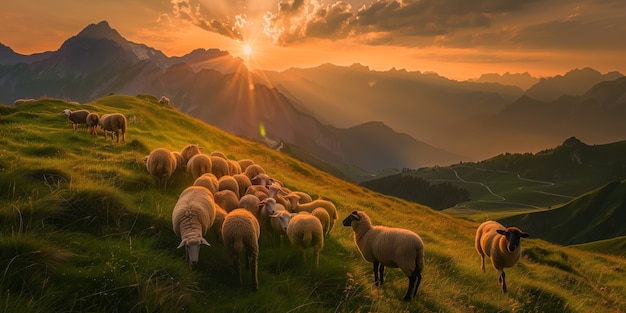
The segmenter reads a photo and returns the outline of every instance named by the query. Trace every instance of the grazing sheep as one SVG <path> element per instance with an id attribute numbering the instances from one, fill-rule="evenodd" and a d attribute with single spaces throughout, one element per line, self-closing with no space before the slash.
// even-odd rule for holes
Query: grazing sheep
<path id="1" fill-rule="evenodd" d="M 194 180 L 206 173 L 211 173 L 212 161 L 210 157 L 204 154 L 200 153 L 201 154 L 196 154 L 191 157 L 187 162 L 186 171 L 189 172 Z"/>
<path id="2" fill-rule="evenodd" d="M 214 193 L 215 203 L 219 205 L 228 212 L 230 212 L 239 207 L 239 199 L 233 191 L 229 190 L 224 190 Z"/>
<path id="3" fill-rule="evenodd" d="M 170 99 L 168 97 L 164 96 L 162 96 L 159 100 L 159 104 L 169 106 L 170 104 Z"/>
<path id="4" fill-rule="evenodd" d="M 146 163 L 146 167 L 148 171 L 155 179 L 158 189 L 162 190 L 166 190 L 168 180 L 172 175 L 176 168 L 176 158 L 173 153 L 169 150 L 164 148 L 157 148 L 152 151 L 147 158 Z"/>
<path id="5" fill-rule="evenodd" d="M 236 179 L 239 187 L 238 197 L 242 197 L 246 192 L 247 188 L 251 186 L 252 185 L 250 179 L 244 174 L 236 174 L 232 176 Z"/>
<path id="6" fill-rule="evenodd" d="M 218 190 L 232 190 L 235 194 L 239 195 L 239 187 L 237 181 L 234 177 L 229 175 L 221 176 L 218 180 Z"/>
<path id="7" fill-rule="evenodd" d="M 206 188 L 211 191 L 211 193 L 215 195 L 219 190 L 218 187 L 218 179 L 211 173 L 205 173 L 200 176 L 201 177 L 196 178 L 193 184 L 193 185 L 198 186 L 202 186 Z"/>
<path id="8" fill-rule="evenodd" d="M 100 117 L 97 113 L 91 113 L 87 114 L 86 120 L 87 130 L 89 134 L 96 135 L 97 137 L 97 130 L 98 124 Z"/>
<path id="9" fill-rule="evenodd" d="M 281 211 L 276 211 L 275 214 L 270 215 L 270 225 L 269 229 L 271 234 L 275 235 L 277 239 L 279 245 L 282 246 L 283 242 L 283 237 L 286 237 L 286 232 L 288 224 L 292 217 L 296 215 L 296 213 L 291 213 L 285 210 Z"/>
<path id="10" fill-rule="evenodd" d="M 297 252 L 300 259 L 304 262 L 306 262 L 305 249 L 312 248 L 313 252 L 314 263 L 317 268 L 319 265 L 319 255 L 324 245 L 324 240 L 323 227 L 319 219 L 307 212 L 301 212 L 291 217 L 286 229 L 287 236 L 291 245 Z"/>
<path id="11" fill-rule="evenodd" d="M 269 197 L 269 191 L 267 187 L 266 186 L 256 185 L 252 185 L 247 188 L 247 189 L 245 194 L 248 195 L 249 194 L 257 196 L 258 198 L 262 200 Z"/>
<path id="12" fill-rule="evenodd" d="M 191 264 L 197 263 L 199 254 L 200 244 L 211 246 L 204 237 L 206 233 L 212 226 L 215 219 L 216 211 L 213 196 L 206 188 L 198 186 L 190 186 L 181 193 L 172 213 L 172 222 L 174 233 L 182 238 L 178 248 L 185 246 L 188 258 Z"/>
<path id="13" fill-rule="evenodd" d="M 180 151 L 180 153 L 183 158 L 183 163 L 186 166 L 189 160 L 193 155 L 200 154 L 202 149 L 201 147 L 196 144 L 190 144 L 186 146 Z"/>
<path id="14" fill-rule="evenodd" d="M 226 175 L 230 175 L 230 173 L 228 163 L 225 159 L 218 156 L 209 156 L 211 160 L 211 173 L 213 173 L 218 179 Z"/>
<path id="15" fill-rule="evenodd" d="M 126 117 L 122 114 L 118 113 L 113 113 L 111 114 L 105 114 L 101 116 L 98 122 L 98 126 L 104 131 L 104 136 L 106 140 L 107 136 L 107 132 L 111 132 L 111 138 L 114 139 L 114 133 L 119 144 L 120 134 L 122 137 L 122 141 L 125 141 L 125 137 L 127 129 L 127 121 Z"/>
<path id="16" fill-rule="evenodd" d="M 68 109 L 64 109 L 63 112 L 67 119 L 72 123 L 74 131 L 78 129 L 78 124 L 85 124 L 87 123 L 86 119 L 90 112 L 86 110 L 82 110 L 72 111 Z"/>
<path id="17" fill-rule="evenodd" d="M 330 217 L 329 232 L 333 229 L 335 221 L 338 219 L 338 215 L 337 210 L 334 204 L 328 200 L 320 199 L 315 200 L 308 203 L 302 203 L 295 202 L 295 207 L 293 202 L 291 202 L 292 208 L 291 206 L 292 212 L 298 213 L 302 211 L 311 212 L 315 209 L 319 207 L 326 209 Z"/>
<path id="18" fill-rule="evenodd" d="M 236 209 L 228 214 L 225 219 L 222 228 L 222 237 L 227 253 L 231 257 L 236 274 L 239 280 L 240 285 L 243 285 L 240 266 L 239 255 L 241 251 L 245 248 L 247 261 L 246 266 L 251 271 L 252 283 L 254 290 L 258 290 L 259 283 L 257 271 L 258 265 L 258 261 L 260 229 L 259 223 L 253 214 L 247 210 L 243 209 Z"/>
<path id="19" fill-rule="evenodd" d="M 479 226 L 476 233 L 475 242 L 475 247 L 478 253 L 481 257 L 481 271 L 485 271 L 484 259 L 485 255 L 491 258 L 492 266 L 498 271 L 499 279 L 503 292 L 507 292 L 504 269 L 506 267 L 511 267 L 517 263 L 521 256 L 521 238 L 526 238 L 530 235 L 515 227 L 506 228 L 498 222 L 492 221 L 486 221 Z"/>
<path id="20" fill-rule="evenodd" d="M 252 181 L 254 177 L 258 176 L 260 174 L 265 174 L 265 170 L 259 165 L 255 163 L 253 163 L 246 167 L 243 173 L 250 178 L 251 182 Z M 243 170 L 243 165 L 242 168 Z"/>
<path id="21" fill-rule="evenodd" d="M 343 220 L 343 226 L 351 226 L 354 232 L 354 238 L 359 251 L 365 260 L 373 263 L 375 286 L 382 285 L 384 281 L 384 267 L 400 268 L 409 279 L 409 286 L 403 300 L 408 301 L 414 298 L 421 282 L 424 263 L 424 251 L 422 239 L 415 233 L 409 230 L 400 228 L 393 228 L 381 226 L 373 226 L 369 218 L 365 212 L 361 211 L 354 211 Z"/>
<path id="22" fill-rule="evenodd" d="M 324 236 L 328 236 L 330 232 L 330 222 L 331 220 L 329 215 L 325 208 L 321 207 L 319 207 L 314 209 L 311 213 L 311 214 L 319 219 L 323 227 L 324 235 Z"/>
<path id="23" fill-rule="evenodd" d="M 240 166 L 242 174 L 243 173 L 244 173 L 247 167 L 250 165 L 254 164 L 254 161 L 250 159 L 239 159 L 241 160 L 237 160 L 237 162 Z"/>
<path id="24" fill-rule="evenodd" d="M 261 201 L 257 196 L 249 194 L 247 194 L 240 198 L 239 202 L 238 207 L 246 209 L 252 213 L 257 219 L 260 219 L 260 215 L 259 202 Z"/>

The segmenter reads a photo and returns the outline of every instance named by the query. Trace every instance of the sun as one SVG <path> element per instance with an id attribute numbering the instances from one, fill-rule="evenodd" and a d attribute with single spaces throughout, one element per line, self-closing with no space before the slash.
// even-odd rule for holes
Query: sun
<path id="1" fill-rule="evenodd" d="M 242 49 L 243 54 L 247 56 L 250 56 L 252 53 L 252 48 L 249 44 L 245 44 Z"/>

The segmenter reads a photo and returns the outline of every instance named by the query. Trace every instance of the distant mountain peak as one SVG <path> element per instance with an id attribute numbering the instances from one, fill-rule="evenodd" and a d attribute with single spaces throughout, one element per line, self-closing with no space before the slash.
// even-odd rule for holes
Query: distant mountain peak
<path id="1" fill-rule="evenodd" d="M 104 20 L 96 24 L 91 24 L 84 28 L 77 36 L 78 37 L 88 38 L 92 38 L 101 39 L 99 38 L 109 39 L 118 43 L 126 41 L 116 30 L 110 27 L 109 23 L 105 20 Z"/>

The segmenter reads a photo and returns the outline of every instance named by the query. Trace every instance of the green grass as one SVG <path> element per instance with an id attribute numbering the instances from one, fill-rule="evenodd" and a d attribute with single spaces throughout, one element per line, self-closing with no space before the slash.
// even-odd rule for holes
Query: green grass
<path id="1" fill-rule="evenodd" d="M 134 97 L 111 95 L 83 106 L 98 113 L 121 112 L 129 118 L 129 130 L 126 143 L 117 143 L 88 135 L 83 127 L 74 132 L 61 113 L 64 108 L 75 109 L 79 107 L 58 100 L 44 99 L 13 108 L 0 109 L 0 312 L 429 312 L 626 312 L 626 276 L 623 258 L 554 245 L 538 239 L 524 240 L 524 258 L 507 272 L 508 294 L 502 294 L 497 283 L 496 271 L 489 267 L 484 275 L 479 268 L 479 258 L 473 247 L 473 236 L 478 223 L 452 217 L 423 206 L 376 193 L 332 176 L 302 162 L 253 142 L 227 134 L 165 106 L 158 105 L 151 96 Z M 336 203 L 341 219 L 355 209 L 365 210 L 375 223 L 415 230 L 424 239 L 426 264 L 417 299 L 409 303 L 400 301 L 409 280 L 397 269 L 387 269 L 385 286 L 374 288 L 371 264 L 363 261 L 354 244 L 352 230 L 338 222 L 326 242 L 318 269 L 299 262 L 289 246 L 279 246 L 263 235 L 260 241 L 259 268 L 260 291 L 251 291 L 249 272 L 243 271 L 244 287 L 238 287 L 224 249 L 212 233 L 206 236 L 213 247 L 201 247 L 199 264 L 190 268 L 171 228 L 171 212 L 181 191 L 193 182 L 185 173 L 177 174 L 166 192 L 158 191 L 141 160 L 153 149 L 159 147 L 179 150 L 189 143 L 199 143 L 207 153 L 218 149 L 233 159 L 251 158 L 290 188 L 321 196 Z"/>

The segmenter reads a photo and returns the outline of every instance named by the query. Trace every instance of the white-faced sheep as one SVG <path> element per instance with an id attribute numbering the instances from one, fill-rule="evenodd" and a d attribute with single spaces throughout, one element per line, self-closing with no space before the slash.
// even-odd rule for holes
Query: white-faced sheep
<path id="1" fill-rule="evenodd" d="M 225 219 L 222 228 L 222 236 L 225 248 L 233 263 L 232 263 L 239 281 L 240 285 L 243 285 L 239 257 L 240 252 L 245 248 L 247 261 L 245 267 L 250 268 L 253 288 L 257 291 L 259 285 L 257 272 L 258 264 L 259 245 L 260 229 L 259 224 L 255 216 L 247 210 L 243 209 L 236 209 L 228 214 Z"/>
<path id="2" fill-rule="evenodd" d="M 343 226 L 351 226 L 354 232 L 355 243 L 364 260 L 373 263 L 374 279 L 376 286 L 384 284 L 384 270 L 385 266 L 395 268 L 399 267 L 402 271 L 409 279 L 409 286 L 403 300 L 408 301 L 414 298 L 421 282 L 424 263 L 424 249 L 422 240 L 415 232 L 405 229 L 380 226 L 373 226 L 370 219 L 364 211 L 354 211 L 343 220 Z"/>
<path id="3" fill-rule="evenodd" d="M 222 177 L 223 176 L 230 175 L 230 173 L 228 163 L 225 159 L 218 156 L 209 156 L 211 160 L 211 173 L 213 173 L 218 179 Z"/>
<path id="4" fill-rule="evenodd" d="M 222 208 L 228 212 L 230 212 L 239 207 L 239 199 L 235 193 L 230 190 L 224 190 L 214 193 L 214 197 L 216 204 L 219 204 Z"/>
<path id="5" fill-rule="evenodd" d="M 203 148 L 199 146 L 196 144 L 190 144 L 181 149 L 180 154 L 182 155 L 183 159 L 183 164 L 187 164 L 189 160 L 193 155 L 200 154 Z"/>
<path id="6" fill-rule="evenodd" d="M 218 190 L 230 190 L 234 192 L 235 194 L 239 194 L 239 187 L 236 179 L 232 176 L 228 175 L 224 175 L 218 179 Z"/>
<path id="7" fill-rule="evenodd" d="M 295 207 L 293 202 L 291 202 L 292 206 L 291 208 L 292 212 L 299 212 L 303 211 L 310 212 L 319 207 L 324 208 L 328 213 L 330 217 L 329 232 L 333 229 L 335 221 L 338 219 L 338 215 L 337 210 L 334 204 L 330 201 L 322 199 L 317 199 L 307 203 L 300 203 L 296 202 Z"/>
<path id="8" fill-rule="evenodd" d="M 305 250 L 309 248 L 313 248 L 313 257 L 315 266 L 319 267 L 319 255 L 324 246 L 324 238 L 323 227 L 318 218 L 307 212 L 301 212 L 292 216 L 287 226 L 286 233 L 291 245 L 297 252 L 300 259 L 304 262 L 306 262 Z"/>
<path id="9" fill-rule="evenodd" d="M 493 267 L 498 271 L 499 279 L 503 292 L 507 292 L 504 269 L 506 267 L 511 267 L 517 263 L 521 256 L 521 238 L 526 238 L 530 235 L 515 227 L 510 227 L 506 228 L 498 222 L 492 221 L 486 221 L 479 226 L 476 233 L 475 242 L 475 247 L 478 253 L 481 257 L 481 270 L 485 272 L 485 256 L 490 257 Z"/>
<path id="10" fill-rule="evenodd" d="M 195 179 L 193 185 L 198 186 L 202 186 L 206 188 L 211 191 L 212 194 L 216 194 L 219 191 L 218 186 L 218 179 L 211 173 L 206 173 L 204 174 L 203 174 L 199 177 Z"/>
<path id="11" fill-rule="evenodd" d="M 206 188 L 198 186 L 190 186 L 181 193 L 172 213 L 172 225 L 175 234 L 181 237 L 181 241 L 178 248 L 185 246 L 187 255 L 190 263 L 195 264 L 198 260 L 200 245 L 202 244 L 210 246 L 204 237 L 206 233 L 212 226 L 215 219 L 216 211 L 212 194 Z"/>
<path id="12" fill-rule="evenodd" d="M 74 130 L 78 130 L 78 124 L 86 124 L 87 120 L 86 119 L 90 112 L 86 110 L 82 110 L 72 111 L 68 109 L 63 110 L 63 112 L 66 117 L 72 124 Z"/>
<path id="13" fill-rule="evenodd" d="M 191 174 L 191 175 L 194 180 L 206 173 L 211 173 L 212 161 L 210 157 L 204 154 L 200 153 L 201 154 L 196 154 L 191 157 L 188 161 L 186 167 L 186 171 Z"/>
<path id="14" fill-rule="evenodd" d="M 176 169 L 176 158 L 173 153 L 169 150 L 165 148 L 157 148 L 152 151 L 147 158 L 146 163 L 146 167 L 148 171 L 154 178 L 157 184 L 157 188 L 161 190 L 166 190 L 167 184 L 168 181 Z"/>
<path id="15" fill-rule="evenodd" d="M 100 116 L 96 113 L 91 112 L 87 115 L 86 120 L 87 130 L 89 134 L 96 135 L 97 137 L 97 129 Z"/>
<path id="16" fill-rule="evenodd" d="M 110 114 L 105 114 L 101 116 L 98 122 L 98 126 L 104 131 L 104 136 L 106 140 L 107 136 L 107 132 L 111 132 L 111 139 L 114 139 L 115 134 L 118 143 L 121 135 L 123 141 L 125 141 L 127 129 L 127 119 L 123 114 L 119 113 L 112 113 Z"/>
<path id="17" fill-rule="evenodd" d="M 273 180 L 270 176 L 264 173 L 259 173 L 259 174 L 251 178 L 251 183 L 254 185 L 260 185 L 269 187 L 274 181 Z"/>

